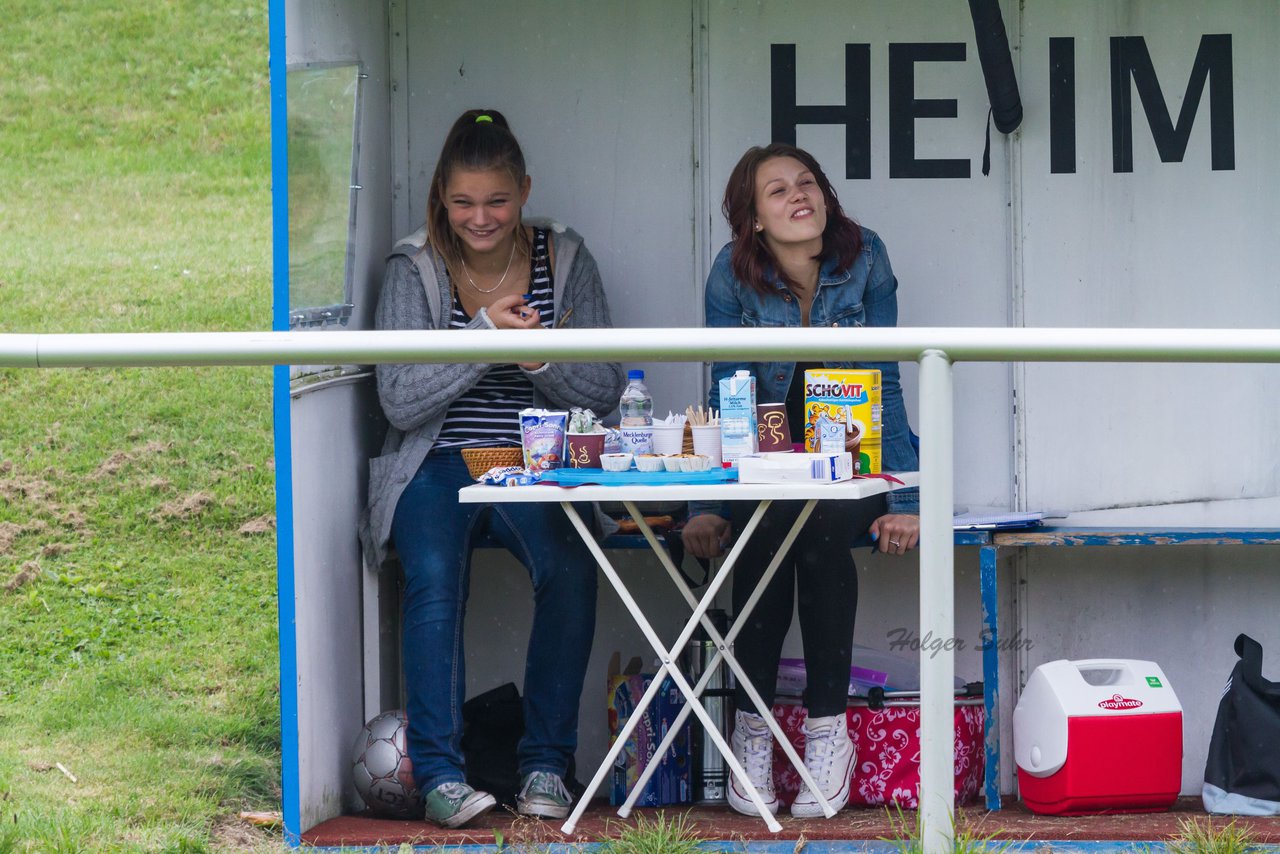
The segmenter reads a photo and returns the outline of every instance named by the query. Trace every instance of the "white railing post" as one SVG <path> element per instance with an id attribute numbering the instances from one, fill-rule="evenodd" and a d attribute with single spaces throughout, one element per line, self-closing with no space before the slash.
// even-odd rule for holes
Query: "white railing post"
<path id="1" fill-rule="evenodd" d="M 945 352 L 930 349 L 920 355 L 920 485 L 921 501 L 920 526 L 921 749 L 919 815 L 923 854 L 951 854 L 954 850 L 954 657 L 952 641 L 954 634 L 953 514 L 953 382 L 951 361 Z"/>

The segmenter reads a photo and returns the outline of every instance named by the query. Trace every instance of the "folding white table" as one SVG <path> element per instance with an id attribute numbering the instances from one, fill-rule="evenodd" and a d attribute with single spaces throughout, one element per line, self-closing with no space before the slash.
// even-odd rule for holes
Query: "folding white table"
<path id="1" fill-rule="evenodd" d="M 803 763 L 731 653 L 731 645 L 816 504 L 821 499 L 854 500 L 919 483 L 918 472 L 892 473 L 899 484 L 875 476 L 836 483 L 745 484 L 736 482 L 648 484 L 638 477 L 635 483 L 565 487 L 543 484 L 515 487 L 479 485 L 464 487 L 458 492 L 461 503 L 558 502 L 657 654 L 662 664 L 561 830 L 571 835 L 588 804 L 611 769 L 616 758 L 668 674 L 686 699 L 685 707 L 669 729 L 667 738 L 653 756 L 662 757 L 690 712 L 695 714 L 773 833 L 782 828 L 766 808 L 716 724 L 712 721 L 699 699 L 722 659 L 729 665 L 809 790 L 818 791 Z M 571 502 L 621 501 L 636 523 L 659 560 L 693 611 L 677 638 L 669 648 L 663 643 Z M 647 501 L 756 501 L 754 512 L 705 589 L 701 599 L 695 597 L 635 504 Z M 773 500 L 804 500 L 805 504 L 753 592 L 726 634 L 721 636 L 705 614 Z M 676 664 L 679 655 L 700 623 L 718 649 L 696 687 L 690 685 Z M 658 762 L 651 762 L 618 815 L 626 817 Z M 823 802 L 824 812 L 829 818 L 836 811 Z"/>

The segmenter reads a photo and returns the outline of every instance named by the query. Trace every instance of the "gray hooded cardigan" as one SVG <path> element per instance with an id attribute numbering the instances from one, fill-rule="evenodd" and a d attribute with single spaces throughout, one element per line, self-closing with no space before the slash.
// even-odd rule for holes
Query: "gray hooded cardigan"
<path id="1" fill-rule="evenodd" d="M 479 380 L 490 364 L 379 364 L 375 370 L 380 403 L 391 425 L 380 456 L 369 461 L 368 503 L 359 526 L 366 570 L 381 570 L 388 557 L 391 526 L 398 500 L 433 445 L 450 403 Z M 450 280 L 444 264 L 427 245 L 425 228 L 398 243 L 389 257 L 376 315 L 376 328 L 392 330 L 446 329 L 453 297 Z M 554 258 L 553 294 L 555 318 L 566 318 L 564 328 L 611 327 L 610 315 L 596 262 L 577 233 L 555 222 L 530 222 L 551 229 Z M 524 371 L 533 385 L 535 406 L 563 409 L 578 405 L 602 415 L 615 409 L 625 383 L 619 363 L 547 363 L 536 371 Z M 496 329 L 485 308 L 478 311 L 467 328 Z"/>

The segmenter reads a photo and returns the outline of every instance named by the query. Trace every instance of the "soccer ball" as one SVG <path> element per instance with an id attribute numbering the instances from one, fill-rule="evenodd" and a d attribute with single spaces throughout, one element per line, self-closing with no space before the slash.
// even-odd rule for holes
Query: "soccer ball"
<path id="1" fill-rule="evenodd" d="M 406 736 L 408 723 L 406 714 L 400 709 L 379 714 L 363 726 L 352 748 L 352 772 L 356 790 L 371 811 L 383 816 L 399 818 L 421 818 L 423 808 L 421 796 L 414 783 L 411 762 L 407 752 Z"/>

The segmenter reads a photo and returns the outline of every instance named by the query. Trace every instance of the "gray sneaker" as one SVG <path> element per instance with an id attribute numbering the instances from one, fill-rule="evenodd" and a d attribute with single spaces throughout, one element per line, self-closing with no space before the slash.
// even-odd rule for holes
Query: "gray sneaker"
<path id="1" fill-rule="evenodd" d="M 555 773 L 544 771 L 534 771 L 524 777 L 522 787 L 517 799 L 518 814 L 543 818 L 562 819 L 568 816 L 573 800 L 561 777 Z"/>
<path id="2" fill-rule="evenodd" d="M 425 798 L 425 818 L 429 821 L 450 829 L 459 827 L 489 811 L 496 805 L 496 799 L 489 793 L 476 790 L 463 782 L 448 782 L 440 785 L 431 791 Z"/>

